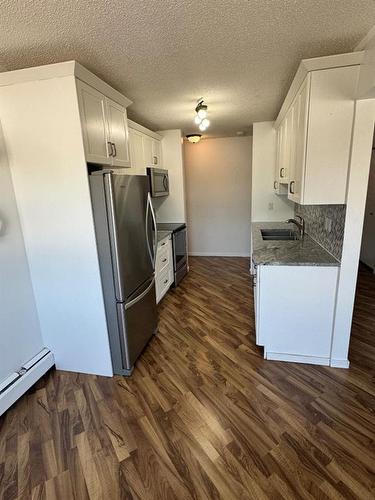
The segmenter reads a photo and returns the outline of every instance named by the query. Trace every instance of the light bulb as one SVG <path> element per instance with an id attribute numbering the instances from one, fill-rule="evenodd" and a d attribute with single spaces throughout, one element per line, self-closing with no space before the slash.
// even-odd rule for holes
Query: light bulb
<path id="1" fill-rule="evenodd" d="M 199 114 L 197 114 L 194 119 L 195 124 L 198 125 L 200 124 L 202 120 L 201 119 L 198 115 Z"/>
<path id="2" fill-rule="evenodd" d="M 201 123 L 202 123 L 202 124 L 205 128 L 205 129 L 209 127 L 210 123 L 210 121 L 206 118 L 204 118 Z"/>
<path id="3" fill-rule="evenodd" d="M 206 130 L 206 126 L 204 126 L 203 122 L 199 125 L 199 129 L 202 131 L 205 131 Z"/>
<path id="4" fill-rule="evenodd" d="M 207 117 L 207 110 L 203 108 L 199 109 L 197 113 L 200 119 L 203 119 Z"/>

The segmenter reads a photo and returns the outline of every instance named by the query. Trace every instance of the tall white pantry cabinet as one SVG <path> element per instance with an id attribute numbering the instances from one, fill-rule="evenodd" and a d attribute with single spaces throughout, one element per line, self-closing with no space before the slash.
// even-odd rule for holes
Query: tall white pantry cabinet
<path id="1" fill-rule="evenodd" d="M 3 131 L 3 147 L 7 154 L 22 228 L 42 337 L 45 345 L 53 352 L 58 369 L 112 376 L 112 367 L 95 236 L 86 162 L 102 163 L 111 166 L 130 166 L 126 109 L 131 101 L 73 60 L 68 62 L 9 72 L 0 74 L 0 118 Z"/>

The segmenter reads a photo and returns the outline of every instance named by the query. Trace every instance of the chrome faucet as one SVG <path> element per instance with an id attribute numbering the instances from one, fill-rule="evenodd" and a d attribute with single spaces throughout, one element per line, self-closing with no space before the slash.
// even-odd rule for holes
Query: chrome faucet
<path id="1" fill-rule="evenodd" d="M 303 239 L 305 234 L 305 221 L 303 217 L 297 214 L 294 216 L 299 219 L 299 221 L 295 219 L 289 219 L 285 222 L 288 223 L 292 223 L 296 225 L 299 230 L 300 238 L 301 239 Z"/>

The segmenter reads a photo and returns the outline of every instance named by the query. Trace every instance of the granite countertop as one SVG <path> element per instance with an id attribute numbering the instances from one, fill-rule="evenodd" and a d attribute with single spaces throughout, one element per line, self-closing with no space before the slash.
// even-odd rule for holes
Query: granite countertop
<path id="1" fill-rule="evenodd" d="M 261 229 L 290 229 L 298 232 L 298 228 L 293 224 L 287 224 L 283 222 L 257 222 L 252 224 L 252 241 L 253 249 L 252 258 L 255 265 L 288 265 L 325 266 L 340 266 L 340 262 L 310 237 L 306 233 L 303 240 L 282 241 L 278 240 L 263 240 L 261 232 Z"/>
<path id="2" fill-rule="evenodd" d="M 162 230 L 158 229 L 157 234 L 157 242 L 159 242 L 161 241 L 168 236 L 172 234 L 172 230 Z"/>

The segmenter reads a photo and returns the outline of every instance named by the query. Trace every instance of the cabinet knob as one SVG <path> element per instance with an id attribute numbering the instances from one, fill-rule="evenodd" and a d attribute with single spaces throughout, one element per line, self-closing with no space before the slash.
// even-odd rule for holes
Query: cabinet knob
<path id="1" fill-rule="evenodd" d="M 290 194 L 295 194 L 294 188 L 295 182 L 296 181 L 291 181 L 289 186 L 289 190 Z"/>

